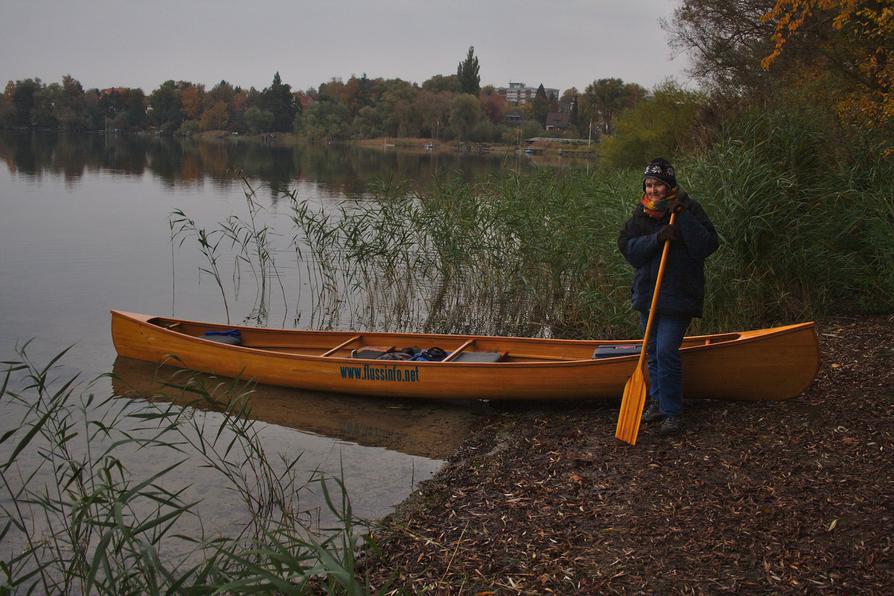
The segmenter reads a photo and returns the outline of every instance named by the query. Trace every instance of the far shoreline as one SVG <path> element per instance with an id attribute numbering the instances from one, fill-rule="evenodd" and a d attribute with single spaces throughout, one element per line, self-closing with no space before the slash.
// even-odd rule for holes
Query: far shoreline
<path id="1" fill-rule="evenodd" d="M 429 154 L 478 154 L 513 155 L 517 154 L 536 155 L 587 161 L 598 158 L 598 142 L 591 143 L 585 140 L 544 137 L 537 137 L 514 143 L 490 142 L 465 142 L 457 140 L 438 140 L 422 137 L 380 137 L 365 139 L 331 140 L 311 141 L 304 136 L 293 132 L 240 133 L 223 130 L 211 130 L 182 135 L 175 133 L 161 133 L 150 130 L 85 130 L 73 132 L 54 129 L 32 128 L 10 128 L 0 129 L 15 132 L 36 132 L 54 134 L 74 134 L 119 136 L 132 135 L 146 137 L 159 136 L 186 139 L 204 143 L 252 143 L 280 147 L 342 145 L 380 151 L 398 151 L 402 153 L 422 155 Z"/>
<path id="2" fill-rule="evenodd" d="M 200 142 L 251 142 L 276 146 L 329 145 L 343 145 L 381 151 L 397 151 L 422 155 L 451 153 L 470 154 L 492 154 L 503 155 L 521 153 L 551 155 L 587 160 L 597 158 L 597 143 L 593 143 L 588 146 L 585 141 L 562 139 L 537 138 L 516 144 L 485 142 L 464 142 L 456 140 L 438 140 L 422 137 L 382 137 L 363 139 L 312 142 L 298 133 L 267 133 L 245 134 L 217 130 L 200 132 L 187 137 Z"/>

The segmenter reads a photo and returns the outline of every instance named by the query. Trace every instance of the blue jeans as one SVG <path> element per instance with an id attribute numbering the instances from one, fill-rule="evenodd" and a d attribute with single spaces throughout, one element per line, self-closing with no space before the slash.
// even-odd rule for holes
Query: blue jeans
<path id="1" fill-rule="evenodd" d="M 667 416 L 678 416 L 682 414 L 683 405 L 682 384 L 682 366 L 679 350 L 691 318 L 656 314 L 653 323 L 651 336 L 647 348 L 647 363 L 650 382 L 649 394 L 650 404 L 657 404 L 661 413 Z M 644 334 L 648 316 L 648 312 L 641 312 L 641 327 Z"/>

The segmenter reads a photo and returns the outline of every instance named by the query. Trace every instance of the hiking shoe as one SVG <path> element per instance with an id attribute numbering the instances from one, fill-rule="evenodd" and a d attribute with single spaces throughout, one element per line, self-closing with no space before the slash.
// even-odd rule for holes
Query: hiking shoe
<path id="1" fill-rule="evenodd" d="M 664 419 L 659 429 L 659 434 L 664 436 L 680 434 L 683 430 L 683 426 L 681 418 L 678 416 L 666 416 Z"/>
<path id="2" fill-rule="evenodd" d="M 660 411 L 658 404 L 652 404 L 645 410 L 642 416 L 642 422 L 648 423 L 663 419 L 665 417 Z"/>

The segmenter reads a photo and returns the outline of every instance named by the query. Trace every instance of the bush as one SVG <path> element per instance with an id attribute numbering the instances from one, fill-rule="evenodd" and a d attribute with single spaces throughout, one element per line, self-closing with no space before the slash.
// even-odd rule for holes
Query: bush
<path id="1" fill-rule="evenodd" d="M 498 142 L 501 137 L 501 133 L 499 127 L 486 119 L 481 119 L 472 130 L 469 136 L 469 140 L 476 142 Z"/>
<path id="2" fill-rule="evenodd" d="M 544 136 L 544 128 L 535 120 L 525 120 L 522 124 L 522 140 L 529 138 L 540 136 Z"/>
<path id="3" fill-rule="evenodd" d="M 809 110 L 786 110 L 749 115 L 727 126 L 716 143 L 697 157 L 681 160 L 678 171 L 709 212 L 722 238 L 720 251 L 709 262 L 710 295 L 706 297 L 706 317 L 715 325 L 729 327 L 739 322 L 755 323 L 812 318 L 828 313 L 889 312 L 894 308 L 894 212 L 890 193 L 885 192 L 883 181 L 894 174 L 891 165 L 878 162 L 859 165 L 836 162 L 822 118 Z"/>
<path id="4" fill-rule="evenodd" d="M 177 132 L 177 134 L 184 136 L 190 136 L 195 133 L 199 131 L 199 122 L 195 120 L 187 120 L 182 123 Z"/>
<path id="5" fill-rule="evenodd" d="M 274 118 L 272 112 L 254 107 L 246 109 L 245 116 L 245 121 L 250 131 L 254 133 L 265 132 L 271 130 Z"/>
<path id="6" fill-rule="evenodd" d="M 681 89 L 674 82 L 668 82 L 655 89 L 653 97 L 639 102 L 632 108 L 622 112 L 617 117 L 614 135 L 603 139 L 601 157 L 608 167 L 636 167 L 659 155 L 677 155 L 681 148 L 691 147 L 692 128 L 699 108 L 705 101 L 701 94 Z"/>

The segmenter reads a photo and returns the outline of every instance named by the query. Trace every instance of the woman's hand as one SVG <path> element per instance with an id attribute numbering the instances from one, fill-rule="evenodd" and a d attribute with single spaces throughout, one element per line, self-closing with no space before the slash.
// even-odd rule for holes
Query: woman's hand
<path id="1" fill-rule="evenodd" d="M 664 242 L 677 239 L 678 234 L 675 225 L 664 225 L 657 233 L 657 238 L 658 242 L 663 244 Z"/>

